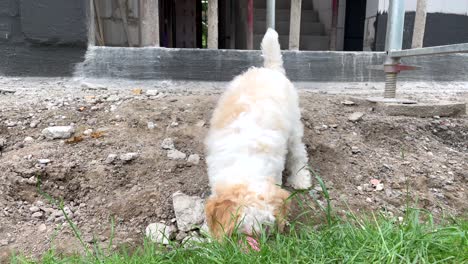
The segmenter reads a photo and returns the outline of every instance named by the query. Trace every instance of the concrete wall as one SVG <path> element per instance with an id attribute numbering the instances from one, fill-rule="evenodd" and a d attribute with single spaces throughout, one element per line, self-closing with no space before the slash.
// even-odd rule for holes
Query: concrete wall
<path id="1" fill-rule="evenodd" d="M 260 51 L 185 49 L 144 48 L 126 48 L 92 47 L 87 51 L 86 60 L 78 68 L 77 74 L 84 77 L 103 78 L 156 79 L 190 80 L 219 81 L 229 81 L 236 75 L 246 70 L 252 66 L 261 66 L 263 62 Z M 365 82 L 384 81 L 383 71 L 371 70 L 366 69 L 371 65 L 382 65 L 384 58 L 384 53 L 367 52 L 330 52 L 308 51 L 297 52 L 291 51 L 284 51 L 283 56 L 288 77 L 295 81 L 330 82 Z M 403 63 L 423 66 L 422 70 L 404 72 L 400 74 L 400 79 L 404 81 L 468 81 L 468 55 L 448 55 L 436 57 L 418 57 L 404 59 Z"/>
<path id="2" fill-rule="evenodd" d="M 426 26 L 423 44 L 426 47 L 431 46 L 444 45 L 468 42 L 468 0 L 444 1 L 446 0 L 428 0 Z M 367 4 L 365 30 L 364 45 L 364 50 L 382 51 L 385 47 L 385 41 L 387 18 L 387 13 L 390 0 L 368 0 Z M 405 20 L 403 44 L 403 48 L 406 49 L 411 47 L 412 34 L 417 0 L 405 0 Z"/>
<path id="3" fill-rule="evenodd" d="M 320 21 L 324 26 L 326 34 L 330 36 L 331 29 L 332 25 L 332 1 L 316 0 L 303 0 L 306 1 L 312 1 L 313 3 L 314 10 L 318 12 Z M 345 17 L 347 0 L 339 0 L 337 28 L 337 40 L 336 46 L 337 50 L 343 50 L 344 44 L 344 37 Z"/>

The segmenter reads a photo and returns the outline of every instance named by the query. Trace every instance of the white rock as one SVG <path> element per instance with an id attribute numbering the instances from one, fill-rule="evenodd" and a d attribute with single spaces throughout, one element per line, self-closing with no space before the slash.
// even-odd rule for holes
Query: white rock
<path id="1" fill-rule="evenodd" d="M 193 154 L 189 156 L 187 160 L 188 162 L 196 165 L 199 164 L 200 158 L 201 157 L 197 154 Z"/>
<path id="2" fill-rule="evenodd" d="M 30 212 L 34 213 L 40 211 L 40 208 L 37 206 L 33 206 L 29 208 Z"/>
<path id="3" fill-rule="evenodd" d="M 169 244 L 169 241 L 174 233 L 174 231 L 171 227 L 161 223 L 150 223 L 146 228 L 145 232 L 147 237 L 152 241 L 156 243 L 165 244 L 165 245 Z"/>
<path id="4" fill-rule="evenodd" d="M 105 160 L 104 163 L 109 164 L 110 164 L 114 163 L 117 157 L 117 155 L 115 154 L 109 154 Z"/>
<path id="5" fill-rule="evenodd" d="M 156 89 L 149 89 L 151 90 L 147 90 L 146 93 L 146 94 L 150 96 L 154 96 L 158 95 L 158 90 Z"/>
<path id="6" fill-rule="evenodd" d="M 38 159 L 38 163 L 41 164 L 45 164 L 45 165 L 51 162 L 51 160 L 49 159 Z"/>
<path id="7" fill-rule="evenodd" d="M 90 136 L 92 134 L 93 130 L 92 129 L 88 129 L 86 130 L 82 133 L 86 136 Z"/>
<path id="8" fill-rule="evenodd" d="M 354 146 L 352 146 L 351 149 L 352 154 L 357 154 L 361 152 L 361 151 L 358 147 Z"/>
<path id="9" fill-rule="evenodd" d="M 44 215 L 43 214 L 42 212 L 36 212 L 32 214 L 32 217 L 35 218 L 40 218 Z"/>
<path id="10" fill-rule="evenodd" d="M 138 159 L 139 154 L 134 152 L 130 152 L 132 153 L 128 153 L 120 155 L 119 159 L 125 162 L 128 162 L 136 159 L 137 157 Z"/>
<path id="11" fill-rule="evenodd" d="M 172 138 L 166 138 L 166 140 L 165 138 L 161 144 L 161 147 L 162 149 L 171 150 L 175 148 L 174 143 Z"/>
<path id="12" fill-rule="evenodd" d="M 156 126 L 154 122 L 148 122 L 147 125 L 148 129 L 152 130 L 152 128 L 153 130 Z"/>
<path id="13" fill-rule="evenodd" d="M 198 236 L 188 236 L 182 240 L 182 245 L 186 248 L 192 248 L 198 246 L 198 245 L 206 242 L 206 240 Z"/>
<path id="14" fill-rule="evenodd" d="M 179 230 L 186 232 L 198 227 L 203 223 L 205 218 L 204 207 L 204 201 L 200 197 L 194 196 L 189 196 L 184 194 L 180 192 L 177 192 L 172 195 L 173 201 L 173 206 L 177 221 L 177 226 Z"/>
<path id="15" fill-rule="evenodd" d="M 27 136 L 24 140 L 25 143 L 29 143 L 34 141 L 34 138 L 28 136 L 28 138 Z"/>
<path id="16" fill-rule="evenodd" d="M 384 184 L 382 183 L 380 183 L 376 185 L 376 190 L 378 191 L 382 191 L 384 188 Z"/>
<path id="17" fill-rule="evenodd" d="M 355 112 L 348 116 L 348 120 L 352 122 L 357 122 L 361 120 L 363 118 L 364 114 L 365 113 L 359 112 Z"/>
<path id="18" fill-rule="evenodd" d="M 186 158 L 186 154 L 180 151 L 175 149 L 172 149 L 168 151 L 167 156 L 169 159 L 176 160 L 182 160 Z"/>
<path id="19" fill-rule="evenodd" d="M 42 134 L 48 139 L 67 139 L 71 137 L 74 132 L 75 131 L 73 126 L 52 126 L 54 127 L 49 127 L 42 130 Z"/>
<path id="20" fill-rule="evenodd" d="M 344 100 L 346 101 L 342 101 L 341 104 L 349 106 L 355 105 L 355 102 L 348 100 Z"/>
<path id="21" fill-rule="evenodd" d="M 47 226 L 43 223 L 39 225 L 38 230 L 40 232 L 45 232 L 47 230 Z"/>

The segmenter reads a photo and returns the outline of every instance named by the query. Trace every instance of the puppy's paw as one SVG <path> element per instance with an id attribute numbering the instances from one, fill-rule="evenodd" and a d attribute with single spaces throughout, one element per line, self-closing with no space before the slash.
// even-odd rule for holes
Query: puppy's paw
<path id="1" fill-rule="evenodd" d="M 292 187 L 297 190 L 309 189 L 312 185 L 310 172 L 306 169 L 302 169 L 295 175 L 289 177 L 287 181 L 288 185 Z"/>

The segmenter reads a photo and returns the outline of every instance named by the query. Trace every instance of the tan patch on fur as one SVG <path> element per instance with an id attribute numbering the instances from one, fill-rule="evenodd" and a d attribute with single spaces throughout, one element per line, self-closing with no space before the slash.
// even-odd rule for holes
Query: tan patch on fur
<path id="1" fill-rule="evenodd" d="M 287 191 L 277 186 L 273 192 L 272 195 L 269 200 L 269 203 L 273 205 L 275 209 L 274 214 L 278 228 L 279 232 L 283 232 L 285 225 L 287 222 L 287 217 L 289 212 L 290 206 L 290 201 L 287 199 L 290 197 L 290 193 Z"/>

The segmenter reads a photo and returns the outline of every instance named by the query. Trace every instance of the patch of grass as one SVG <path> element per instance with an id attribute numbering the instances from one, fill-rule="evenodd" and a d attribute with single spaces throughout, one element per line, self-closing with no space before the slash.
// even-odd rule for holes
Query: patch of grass
<path id="1" fill-rule="evenodd" d="M 260 240 L 261 248 L 259 252 L 251 251 L 246 253 L 238 242 L 238 238 L 227 239 L 222 243 L 215 242 L 199 244 L 191 248 L 186 248 L 174 244 L 170 250 L 153 243 L 147 241 L 139 248 L 130 254 L 125 248 L 105 254 L 97 248 L 85 255 L 65 256 L 60 256 L 52 250 L 48 252 L 38 261 L 33 261 L 21 256 L 14 256 L 10 263 L 43 263 L 47 264 L 64 263 L 221 263 L 468 263 L 468 220 L 464 218 L 457 219 L 453 218 L 439 219 L 436 224 L 431 213 L 424 210 L 408 207 L 403 218 L 391 217 L 382 213 L 376 213 L 358 216 L 349 211 L 345 217 L 339 217 L 333 212 L 327 189 L 318 175 L 314 172 L 327 201 L 326 207 L 321 205 L 322 212 L 304 212 L 312 214 L 325 213 L 326 224 L 319 226 L 306 225 L 298 222 L 292 223 L 289 232 L 282 234 L 276 233 L 267 237 L 263 234 Z"/>

